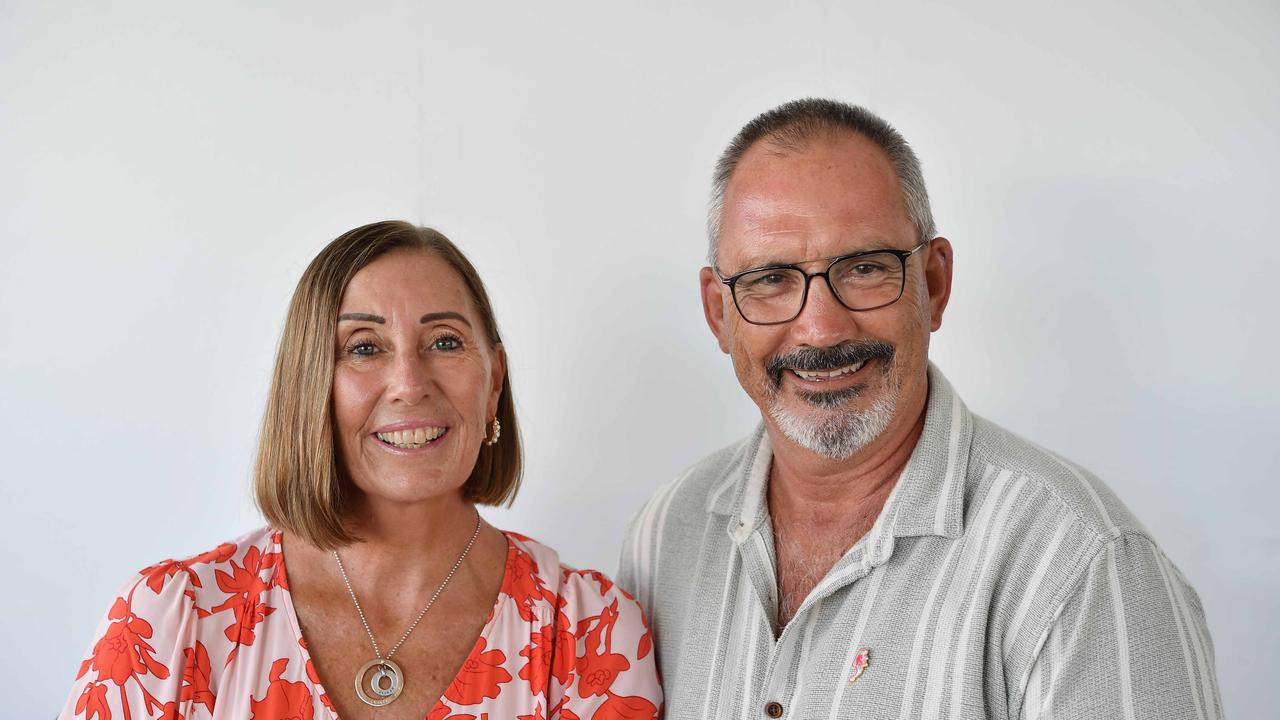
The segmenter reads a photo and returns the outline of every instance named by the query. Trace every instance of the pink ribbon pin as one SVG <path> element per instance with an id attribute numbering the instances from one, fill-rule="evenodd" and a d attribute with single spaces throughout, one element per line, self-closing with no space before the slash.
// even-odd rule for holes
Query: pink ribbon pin
<path id="1" fill-rule="evenodd" d="M 870 658 L 870 649 L 866 647 L 858 649 L 853 659 L 852 668 L 852 673 L 849 679 L 850 684 L 860 678 L 868 666 Z"/>

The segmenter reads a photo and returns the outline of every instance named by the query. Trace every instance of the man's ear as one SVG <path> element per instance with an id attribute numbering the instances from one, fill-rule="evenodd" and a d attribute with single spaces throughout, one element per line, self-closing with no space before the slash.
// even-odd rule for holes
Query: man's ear
<path id="1" fill-rule="evenodd" d="M 703 267 L 699 274 L 701 295 L 704 313 L 708 326 L 717 339 L 720 349 L 726 354 L 730 352 L 727 340 L 727 330 L 725 322 L 726 302 L 723 284 L 710 267 Z"/>
<path id="2" fill-rule="evenodd" d="M 952 285 L 954 254 L 950 243 L 945 237 L 938 237 L 931 242 L 926 254 L 925 273 L 931 317 L 931 331 L 937 331 L 941 327 L 943 315 L 948 303 Z"/>

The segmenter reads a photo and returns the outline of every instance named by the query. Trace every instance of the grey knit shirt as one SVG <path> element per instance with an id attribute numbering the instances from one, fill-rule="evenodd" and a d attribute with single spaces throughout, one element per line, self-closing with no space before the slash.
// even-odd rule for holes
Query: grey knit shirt
<path id="1" fill-rule="evenodd" d="M 1221 713 L 1212 646 L 1199 599 L 1190 585 L 1112 492 L 1090 473 L 970 413 L 940 372 L 932 366 L 924 433 L 871 531 L 848 550 L 806 598 L 789 624 L 775 630 L 777 601 L 776 557 L 765 492 L 773 453 L 763 426 L 743 441 L 713 454 L 658 491 L 633 520 L 623 550 L 618 582 L 634 591 L 652 621 L 666 696 L 666 718 L 855 718 L 937 719 L 980 718 L 1219 718 Z"/>

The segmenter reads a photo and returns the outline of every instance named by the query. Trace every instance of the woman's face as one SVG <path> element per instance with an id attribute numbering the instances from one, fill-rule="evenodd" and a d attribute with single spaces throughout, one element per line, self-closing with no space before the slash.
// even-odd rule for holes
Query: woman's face
<path id="1" fill-rule="evenodd" d="M 506 364 L 501 346 L 491 346 L 462 278 L 443 260 L 422 250 L 395 250 L 376 259 L 353 276 L 341 301 L 336 336 L 332 404 L 339 459 L 348 476 L 365 497 L 407 502 L 426 500 L 460 490 L 473 468 L 489 422 L 495 415 Z"/>

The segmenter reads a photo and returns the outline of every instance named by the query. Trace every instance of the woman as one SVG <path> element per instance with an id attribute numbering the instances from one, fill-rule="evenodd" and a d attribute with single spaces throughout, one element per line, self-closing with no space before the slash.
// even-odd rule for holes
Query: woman
<path id="1" fill-rule="evenodd" d="M 329 244 L 306 269 L 290 303 L 264 419 L 255 473 L 257 501 L 270 525 L 187 560 L 165 562 L 143 569 L 116 598 L 78 675 L 63 718 L 474 718 L 654 718 L 661 703 L 650 637 L 637 603 L 599 573 L 562 567 L 554 551 L 528 538 L 494 529 L 481 519 L 475 505 L 509 503 L 518 487 L 521 453 L 505 356 L 487 294 L 473 267 L 450 241 L 435 231 L 399 222 L 380 222 L 352 230 Z"/>

